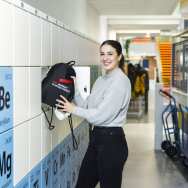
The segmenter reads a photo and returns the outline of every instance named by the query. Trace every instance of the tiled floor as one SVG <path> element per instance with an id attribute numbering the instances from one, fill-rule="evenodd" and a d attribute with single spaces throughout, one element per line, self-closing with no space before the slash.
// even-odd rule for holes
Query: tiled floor
<path id="1" fill-rule="evenodd" d="M 124 128 L 127 140 L 129 147 L 129 157 L 124 169 L 123 176 L 122 184 L 122 188 L 188 188 L 188 167 L 187 169 L 183 166 L 179 160 L 175 161 L 170 160 L 163 152 L 159 151 L 158 152 L 154 151 L 154 109 L 150 106 L 148 115 L 140 119 L 128 119 L 128 121 Z M 153 100 L 150 94 L 150 105 Z M 96 188 L 100 188 L 99 184 Z"/>
<path id="2" fill-rule="evenodd" d="M 122 188 L 181 188 L 188 188 L 188 169 L 184 168 L 179 161 L 173 161 L 168 158 L 164 153 L 159 151 L 157 152 L 154 151 L 154 122 L 137 123 L 129 123 L 125 126 L 125 130 L 129 147 L 130 154 L 124 170 L 123 177 Z"/>

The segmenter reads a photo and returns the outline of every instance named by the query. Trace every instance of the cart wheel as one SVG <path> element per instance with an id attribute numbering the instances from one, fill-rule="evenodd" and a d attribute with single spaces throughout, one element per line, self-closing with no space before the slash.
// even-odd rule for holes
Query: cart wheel
<path id="1" fill-rule="evenodd" d="M 167 140 L 166 140 L 161 143 L 161 147 L 165 152 L 167 148 L 171 146 L 171 142 Z"/>
<path id="2" fill-rule="evenodd" d="M 184 157 L 183 156 L 183 161 L 182 162 L 185 167 L 188 168 L 188 158 Z"/>
<path id="3" fill-rule="evenodd" d="M 170 146 L 165 150 L 166 152 L 169 157 L 175 157 L 173 156 L 177 155 L 178 151 L 176 147 L 171 145 L 172 146 Z"/>

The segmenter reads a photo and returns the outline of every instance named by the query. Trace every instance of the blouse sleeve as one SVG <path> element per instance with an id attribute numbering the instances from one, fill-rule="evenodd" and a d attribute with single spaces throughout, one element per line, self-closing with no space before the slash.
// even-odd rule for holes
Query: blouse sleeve
<path id="1" fill-rule="evenodd" d="M 89 122 L 95 125 L 100 124 L 102 124 L 109 121 L 109 119 L 114 119 L 117 115 L 121 109 L 125 104 L 125 103 L 129 103 L 130 97 L 130 85 L 128 82 L 128 87 L 125 86 L 123 87 L 120 86 L 119 83 L 115 82 L 116 83 L 112 83 L 105 93 L 105 97 L 104 98 L 98 107 L 95 108 L 85 109 L 81 107 L 75 107 L 75 109 L 73 112 L 73 114 L 84 118 Z"/>
<path id="2" fill-rule="evenodd" d="M 73 103 L 74 101 L 76 105 L 82 108 L 87 108 L 88 104 L 88 97 L 84 100 L 81 95 L 79 91 L 77 90 L 75 93 L 75 95 L 73 101 Z"/>

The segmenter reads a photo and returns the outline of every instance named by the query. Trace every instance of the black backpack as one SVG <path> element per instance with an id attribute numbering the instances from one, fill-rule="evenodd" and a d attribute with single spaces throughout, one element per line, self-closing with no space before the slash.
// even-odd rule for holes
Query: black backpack
<path id="1" fill-rule="evenodd" d="M 67 63 L 59 63 L 52 66 L 45 77 L 42 82 L 42 102 L 52 107 L 55 107 L 56 102 L 56 98 L 57 100 L 61 94 L 62 95 L 71 102 L 72 98 L 73 100 L 75 90 L 74 89 L 74 81 L 72 77 L 76 77 L 76 74 L 72 66 L 76 63 L 73 61 L 71 61 Z"/>
<path id="2" fill-rule="evenodd" d="M 50 106 L 52 110 L 51 119 L 49 120 L 44 109 L 42 108 L 46 118 L 49 125 L 50 130 L 54 129 L 55 125 L 52 125 L 53 113 L 53 109 L 57 103 L 56 99 L 58 99 L 60 95 L 63 95 L 67 100 L 71 102 L 74 96 L 75 91 L 74 84 L 74 79 L 71 77 L 76 77 L 76 75 L 75 71 L 72 66 L 75 64 L 75 61 L 71 61 L 67 63 L 58 63 L 52 66 L 48 72 L 46 76 L 42 81 L 42 103 L 44 103 Z M 73 145 L 74 149 L 77 149 L 77 142 L 74 135 L 73 130 L 71 113 L 68 117 L 69 122 L 71 130 L 71 132 L 73 140 Z"/>

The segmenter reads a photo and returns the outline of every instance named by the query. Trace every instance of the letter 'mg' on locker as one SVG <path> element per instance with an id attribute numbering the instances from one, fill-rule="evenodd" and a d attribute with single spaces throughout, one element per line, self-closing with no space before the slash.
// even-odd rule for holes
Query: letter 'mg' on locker
<path id="1" fill-rule="evenodd" d="M 12 154 L 7 154 L 7 153 L 6 151 L 2 151 L 4 152 L 0 154 L 0 175 L 1 177 L 5 175 L 7 179 L 11 176 L 12 172 Z"/>
<path id="2" fill-rule="evenodd" d="M 6 131 L 8 132 L 1 133 L 0 136 L 0 187 L 6 187 L 8 188 L 13 186 L 13 151 L 13 140 L 12 131 Z"/>

